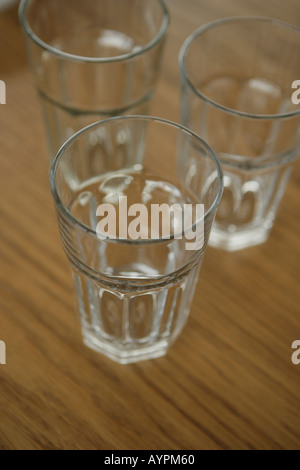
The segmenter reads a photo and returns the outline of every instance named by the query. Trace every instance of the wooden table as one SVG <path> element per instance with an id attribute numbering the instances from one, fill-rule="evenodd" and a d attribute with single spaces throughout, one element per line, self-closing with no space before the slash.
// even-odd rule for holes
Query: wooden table
<path id="1" fill-rule="evenodd" d="M 300 449 L 300 367 L 291 363 L 292 341 L 300 340 L 299 239 L 300 229 L 299 206 L 300 165 L 296 166 L 270 240 L 265 245 L 232 254 L 208 248 L 187 327 L 167 357 L 130 366 L 121 366 L 89 350 L 82 345 L 79 325 L 74 314 L 71 278 L 67 262 L 60 243 L 52 200 L 48 187 L 48 173 L 42 116 L 27 63 L 22 36 L 15 8 L 0 13 L 0 78 L 7 84 L 7 105 L 0 105 L 0 221 L 0 339 L 7 343 L 7 365 L 0 365 L 0 449 L 170 449 Z M 172 19 L 162 75 L 152 111 L 160 116 L 178 121 L 179 97 L 177 56 L 183 40 L 199 25 L 219 17 L 234 15 L 260 15 L 277 17 L 300 25 L 300 0 L 227 0 L 168 0 Z"/>

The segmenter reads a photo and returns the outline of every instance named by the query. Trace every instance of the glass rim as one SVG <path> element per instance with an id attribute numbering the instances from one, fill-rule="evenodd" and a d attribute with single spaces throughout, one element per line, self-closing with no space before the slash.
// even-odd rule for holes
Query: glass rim
<path id="1" fill-rule="evenodd" d="M 56 180 L 57 170 L 60 162 L 67 149 L 82 135 L 89 132 L 93 129 L 100 127 L 110 122 L 114 122 L 139 120 L 151 122 L 155 122 L 167 125 L 182 131 L 196 139 L 207 152 L 212 161 L 214 162 L 217 173 L 219 187 L 215 199 L 210 205 L 208 210 L 205 210 L 204 219 L 212 212 L 217 209 L 223 193 L 223 174 L 220 163 L 215 153 L 207 143 L 194 132 L 178 123 L 173 122 L 169 120 L 152 116 L 142 115 L 129 115 L 127 116 L 119 116 L 95 122 L 78 131 L 65 142 L 58 151 L 52 163 L 49 176 L 51 193 L 57 209 L 64 218 L 75 227 L 98 239 L 97 232 L 93 229 L 74 217 L 62 201 L 57 191 Z M 120 243 L 134 245 L 148 245 L 152 244 L 165 243 L 175 239 L 175 235 L 165 238 L 141 240 L 122 239 L 118 237 L 114 239 L 107 238 L 104 242 Z M 193 226 L 198 226 L 199 220 Z"/>
<path id="2" fill-rule="evenodd" d="M 284 113 L 272 114 L 259 114 L 243 112 L 223 105 L 205 95 L 199 88 L 194 85 L 188 74 L 185 66 L 187 53 L 195 39 L 208 31 L 228 23 L 238 23 L 243 21 L 248 22 L 265 22 L 274 24 L 285 29 L 291 30 L 299 34 L 300 34 L 300 28 L 292 24 L 274 18 L 259 16 L 230 16 L 232 17 L 227 17 L 210 22 L 198 28 L 186 39 L 181 48 L 179 55 L 179 65 L 181 76 L 188 84 L 194 94 L 204 101 L 216 108 L 229 114 L 246 118 L 260 120 L 268 120 L 283 119 L 298 116 L 300 116 L 300 109 Z"/>
<path id="3" fill-rule="evenodd" d="M 27 36 L 34 42 L 43 49 L 54 55 L 66 60 L 70 60 L 83 63 L 110 63 L 130 60 L 141 55 L 155 47 L 166 35 L 170 21 L 170 15 L 164 0 L 156 0 L 161 6 L 163 14 L 163 20 L 159 31 L 152 40 L 142 47 L 134 52 L 110 57 L 94 57 L 82 56 L 62 51 L 48 44 L 44 41 L 33 31 L 26 18 L 26 13 L 28 5 L 31 0 L 21 0 L 19 7 L 19 19 L 22 27 Z"/>

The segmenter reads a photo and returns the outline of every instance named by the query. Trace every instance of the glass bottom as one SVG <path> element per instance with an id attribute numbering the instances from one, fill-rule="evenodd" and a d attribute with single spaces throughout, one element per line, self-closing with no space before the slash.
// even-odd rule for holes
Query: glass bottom
<path id="1" fill-rule="evenodd" d="M 231 252 L 236 251 L 255 246 L 259 245 L 267 241 L 269 237 L 270 233 L 270 228 L 267 229 L 264 227 L 257 229 L 257 228 L 249 230 L 239 231 L 235 233 L 230 233 L 229 231 L 221 230 L 215 227 L 212 230 L 209 241 L 209 245 L 212 247 L 222 249 Z"/>
<path id="2" fill-rule="evenodd" d="M 187 321 L 201 263 L 179 278 L 173 277 L 170 282 L 163 285 L 148 286 L 146 282 L 142 290 L 131 285 L 129 278 L 124 291 L 121 286 L 110 286 L 97 282 L 78 272 L 74 272 L 74 276 L 83 338 L 85 345 L 121 364 L 127 364 L 164 356 L 169 348 L 179 336 Z"/>
<path id="3" fill-rule="evenodd" d="M 106 356 L 117 363 L 125 365 L 128 364 L 158 358 L 166 355 L 170 345 L 165 339 L 150 345 L 132 348 L 132 345 L 128 345 L 128 351 L 123 346 L 122 350 L 100 339 L 90 331 L 82 331 L 83 337 L 83 341 L 86 346 L 95 351 Z"/>

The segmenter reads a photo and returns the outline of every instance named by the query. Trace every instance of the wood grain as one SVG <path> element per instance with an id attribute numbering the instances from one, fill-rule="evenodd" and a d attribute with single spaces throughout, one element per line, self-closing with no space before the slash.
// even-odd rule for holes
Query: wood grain
<path id="1" fill-rule="evenodd" d="M 7 104 L 0 107 L 0 337 L 7 345 L 7 365 L 0 365 L 0 449 L 226 449 L 300 449 L 300 367 L 291 363 L 291 343 L 300 337 L 300 293 L 299 289 L 300 235 L 299 204 L 300 167 L 297 163 L 270 240 L 264 245 L 233 254 L 208 249 L 187 326 L 167 357 L 130 366 L 120 366 L 82 346 L 79 324 L 74 313 L 70 272 L 59 239 L 54 210 L 49 190 L 45 139 L 41 112 L 28 66 L 15 7 L 0 14 L 0 78 L 7 84 Z M 174 120 L 179 120 L 179 77 L 177 59 L 181 43 L 198 26 L 216 18 L 231 15 L 260 15 L 277 17 L 300 25 L 300 0 L 227 0 L 167 0 L 172 18 L 161 78 L 152 110 L 154 114 Z"/>

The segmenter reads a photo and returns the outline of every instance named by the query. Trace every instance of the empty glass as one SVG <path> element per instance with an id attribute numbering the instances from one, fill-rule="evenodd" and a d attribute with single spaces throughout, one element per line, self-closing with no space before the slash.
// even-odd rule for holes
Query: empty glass
<path id="1" fill-rule="evenodd" d="M 181 82 L 181 122 L 200 135 L 214 150 L 220 159 L 224 173 L 224 192 L 210 239 L 210 245 L 229 250 L 236 250 L 264 242 L 268 237 L 292 169 L 291 165 L 300 154 L 300 106 L 292 102 L 292 83 L 300 77 L 300 29 L 277 20 L 262 18 L 236 17 L 219 20 L 198 29 L 184 44 L 180 56 Z"/>
<path id="2" fill-rule="evenodd" d="M 61 145 L 74 133 L 87 125 L 100 119 L 123 114 L 147 114 L 154 90 L 160 67 L 163 46 L 169 24 L 169 15 L 163 0 L 22 0 L 20 6 L 20 19 L 25 35 L 29 59 L 42 105 L 46 129 L 50 162 Z"/>
<path id="3" fill-rule="evenodd" d="M 63 246 L 73 270 L 84 341 L 86 345 L 122 364 L 164 355 L 180 333 L 187 319 L 199 271 L 218 204 L 222 194 L 222 172 L 213 151 L 195 134 L 179 125 L 158 118 L 131 116 L 109 119 L 89 126 L 72 137 L 60 150 L 51 168 L 50 183 L 57 211 L 58 222 Z M 191 239 L 191 232 L 180 229 L 179 218 L 173 217 L 170 236 L 161 235 L 161 230 L 155 232 L 148 217 L 138 231 L 149 234 L 136 240 L 130 235 L 126 224 L 126 235 L 115 236 L 108 230 L 109 238 L 99 238 L 99 206 L 105 211 L 113 208 L 117 215 L 119 230 L 129 216 L 129 208 L 137 204 L 142 205 L 147 213 L 152 215 L 153 206 L 175 206 L 180 209 L 188 205 L 193 208 L 198 204 L 204 204 L 205 210 L 200 217 L 193 218 L 190 229 L 202 231 L 201 243 L 192 249 L 187 249 L 187 244 Z M 125 211 L 122 202 L 125 197 L 128 203 Z M 162 215 L 162 224 L 166 223 L 166 215 Z"/>

